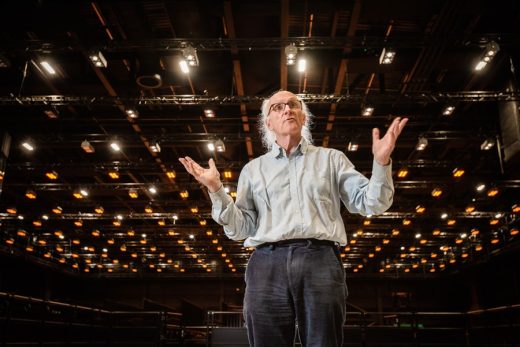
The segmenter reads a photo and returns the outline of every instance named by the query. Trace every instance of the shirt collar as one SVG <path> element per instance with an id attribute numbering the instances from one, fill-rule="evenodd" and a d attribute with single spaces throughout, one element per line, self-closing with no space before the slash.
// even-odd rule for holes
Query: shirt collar
<path id="1" fill-rule="evenodd" d="M 270 152 L 272 156 L 276 158 L 280 158 L 284 156 L 285 150 L 275 142 L 273 144 Z M 299 144 L 298 145 L 296 151 L 296 153 L 305 154 L 307 151 L 309 143 L 308 142 L 304 137 L 302 137 Z"/>

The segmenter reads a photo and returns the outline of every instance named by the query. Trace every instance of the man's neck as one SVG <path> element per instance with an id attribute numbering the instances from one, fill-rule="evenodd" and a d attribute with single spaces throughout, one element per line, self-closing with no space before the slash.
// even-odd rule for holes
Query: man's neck
<path id="1" fill-rule="evenodd" d="M 288 157 L 297 148 L 301 140 L 301 135 L 297 136 L 298 137 L 294 136 L 286 135 L 288 136 L 283 136 L 277 137 L 276 142 L 280 147 L 284 148 Z"/>

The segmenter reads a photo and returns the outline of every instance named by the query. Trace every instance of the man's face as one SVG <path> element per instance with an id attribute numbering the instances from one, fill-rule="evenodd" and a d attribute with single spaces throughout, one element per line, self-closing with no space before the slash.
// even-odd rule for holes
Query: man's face
<path id="1" fill-rule="evenodd" d="M 281 91 L 272 96 L 269 101 L 269 113 L 267 119 L 267 125 L 269 129 L 275 133 L 277 137 L 290 135 L 295 136 L 300 136 L 302 128 L 306 119 L 301 107 L 301 103 L 294 94 L 286 91 Z"/>

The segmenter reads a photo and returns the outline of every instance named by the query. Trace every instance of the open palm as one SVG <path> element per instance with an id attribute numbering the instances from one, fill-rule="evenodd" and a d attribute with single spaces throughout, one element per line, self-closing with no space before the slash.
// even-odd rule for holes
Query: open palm
<path id="1" fill-rule="evenodd" d="M 212 159 L 209 160 L 209 168 L 207 169 L 202 167 L 191 158 L 187 156 L 184 158 L 179 158 L 179 160 L 183 165 L 187 171 L 189 173 L 199 182 L 206 186 L 212 193 L 220 189 L 221 183 L 220 178 L 220 174 L 217 169 L 214 160 Z"/>
<path id="2" fill-rule="evenodd" d="M 375 159 L 379 164 L 384 165 L 389 165 L 390 157 L 395 147 L 396 141 L 407 122 L 409 118 L 402 118 L 398 117 L 394 119 L 383 138 L 380 138 L 380 134 L 379 129 L 375 128 L 373 129 L 372 134 L 373 141 L 372 150 Z"/>

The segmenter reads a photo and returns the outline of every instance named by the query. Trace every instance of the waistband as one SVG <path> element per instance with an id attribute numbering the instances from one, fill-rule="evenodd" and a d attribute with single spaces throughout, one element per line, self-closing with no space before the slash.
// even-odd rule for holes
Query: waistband
<path id="1" fill-rule="evenodd" d="M 281 247 L 287 247 L 291 245 L 300 245 L 304 246 L 309 245 L 323 245 L 333 247 L 338 247 L 338 243 L 328 240 L 322 240 L 311 238 L 306 239 L 291 239 L 283 240 L 275 242 L 264 243 L 255 247 L 258 249 L 268 247 L 272 248 Z"/>

